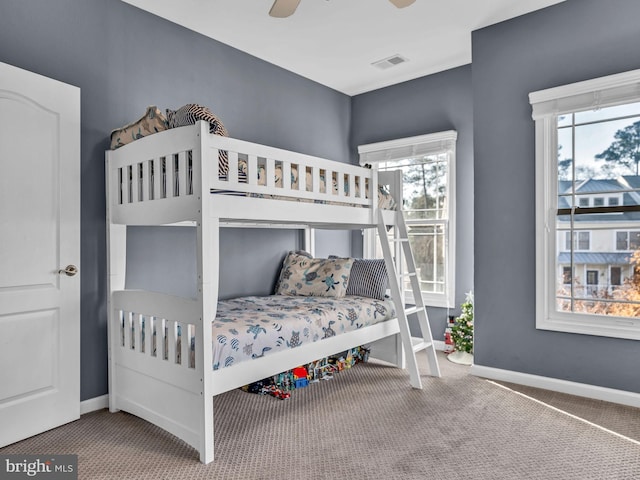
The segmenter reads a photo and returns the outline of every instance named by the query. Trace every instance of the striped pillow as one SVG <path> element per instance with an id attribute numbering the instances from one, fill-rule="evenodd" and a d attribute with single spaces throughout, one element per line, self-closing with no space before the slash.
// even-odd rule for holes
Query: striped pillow
<path id="1" fill-rule="evenodd" d="M 362 296 L 381 300 L 385 299 L 386 293 L 388 286 L 388 276 L 384 259 L 354 259 L 346 291 L 346 295 L 351 295 Z M 332 254 L 329 258 L 340 258 Z"/>
<path id="2" fill-rule="evenodd" d="M 166 109 L 166 117 L 169 128 L 175 128 L 188 125 L 193 125 L 199 120 L 203 120 L 209 122 L 210 127 L 209 129 L 210 133 L 221 136 L 228 136 L 228 132 L 221 120 L 206 107 L 196 104 L 187 104 L 176 110 Z M 220 149 L 219 154 L 219 175 L 228 175 L 228 152 Z"/>
<path id="3" fill-rule="evenodd" d="M 363 296 L 383 300 L 385 297 L 388 286 L 388 277 L 384 259 L 356 259 L 353 264 L 346 293 L 348 295 L 352 295 Z"/>

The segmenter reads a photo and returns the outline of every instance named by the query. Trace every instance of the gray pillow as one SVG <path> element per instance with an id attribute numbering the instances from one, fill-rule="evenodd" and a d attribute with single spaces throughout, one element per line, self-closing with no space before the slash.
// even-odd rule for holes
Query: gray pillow
<path id="1" fill-rule="evenodd" d="M 382 300 L 385 298 L 387 287 L 388 289 L 388 276 L 384 259 L 354 259 L 347 287 L 346 295 L 354 295 L 367 297 Z M 337 258 L 337 256 L 333 255 L 328 258 Z"/>

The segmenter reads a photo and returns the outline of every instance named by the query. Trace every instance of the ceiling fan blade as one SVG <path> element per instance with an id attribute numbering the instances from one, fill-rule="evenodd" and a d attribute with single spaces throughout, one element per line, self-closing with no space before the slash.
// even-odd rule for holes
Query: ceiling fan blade
<path id="1" fill-rule="evenodd" d="M 270 16 L 278 18 L 284 18 L 289 16 L 293 14 L 297 8 L 301 0 L 275 0 L 269 12 Z"/>
<path id="2" fill-rule="evenodd" d="M 414 3 L 416 1 L 414 0 L 390 0 L 390 2 L 396 6 L 398 8 L 403 8 L 408 6 Z"/>

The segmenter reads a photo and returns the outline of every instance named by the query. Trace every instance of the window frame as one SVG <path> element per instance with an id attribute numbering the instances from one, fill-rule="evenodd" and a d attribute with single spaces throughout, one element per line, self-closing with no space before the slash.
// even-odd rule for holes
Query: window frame
<path id="1" fill-rule="evenodd" d="M 446 188 L 447 208 L 447 219 L 441 219 L 407 220 L 407 225 L 414 224 L 433 226 L 444 225 L 445 284 L 443 293 L 422 292 L 423 302 L 428 306 L 447 308 L 455 308 L 456 266 L 455 258 L 456 254 L 456 148 L 457 132 L 453 130 L 434 133 L 380 142 L 358 146 L 359 159 L 360 165 L 369 165 L 376 170 L 381 163 L 389 161 L 396 161 L 414 157 L 447 153 L 448 158 Z M 377 233 L 370 228 L 364 231 L 363 242 L 363 255 L 368 258 L 375 256 Z M 402 180 L 398 174 L 398 185 L 392 185 L 392 194 L 401 205 Z M 405 302 L 413 303 L 412 293 L 410 289 L 404 289 Z"/>
<path id="2" fill-rule="evenodd" d="M 536 329 L 640 340 L 640 319 L 560 311 L 556 310 L 556 242 L 559 241 L 556 229 L 558 184 L 557 150 L 558 142 L 558 116 L 601 108 L 640 102 L 640 69 L 627 72 L 542 90 L 531 92 L 529 98 L 532 109 L 532 117 L 535 122 L 536 192 Z"/>

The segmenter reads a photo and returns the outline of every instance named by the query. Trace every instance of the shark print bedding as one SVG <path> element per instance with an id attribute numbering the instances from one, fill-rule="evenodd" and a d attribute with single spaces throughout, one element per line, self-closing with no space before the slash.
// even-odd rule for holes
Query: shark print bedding
<path id="1" fill-rule="evenodd" d="M 294 348 L 396 317 L 395 308 L 391 299 L 380 300 L 357 296 L 348 296 L 340 298 L 316 297 L 288 297 L 280 295 L 262 297 L 252 296 L 220 301 L 218 305 L 216 318 L 212 325 L 213 339 L 213 370 L 230 366 L 243 361 L 261 357 L 290 348 Z"/>

